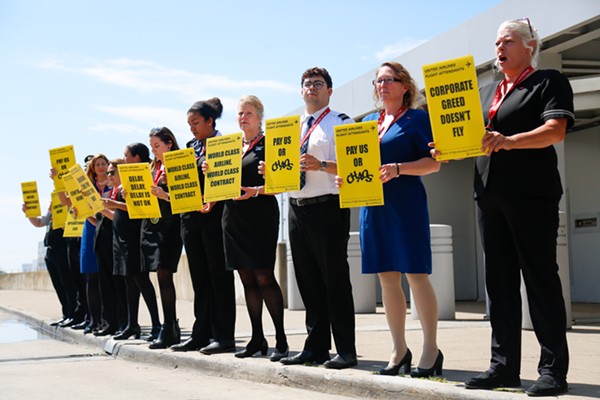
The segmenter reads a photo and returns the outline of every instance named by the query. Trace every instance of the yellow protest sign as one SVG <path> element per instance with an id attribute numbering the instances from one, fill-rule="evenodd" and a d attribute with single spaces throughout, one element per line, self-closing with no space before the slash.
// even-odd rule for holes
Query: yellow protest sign
<path id="1" fill-rule="evenodd" d="M 300 176 L 299 162 L 300 156 L 300 116 L 292 116 L 266 120 L 265 143 L 265 193 L 274 193 L 300 190 L 300 184 L 299 180 Z"/>
<path id="2" fill-rule="evenodd" d="M 242 132 L 239 133 L 220 136 L 207 139 L 206 160 L 209 166 L 208 170 L 206 174 L 204 199 L 205 203 L 230 199 L 240 196 L 241 179 L 242 139 Z"/>
<path id="3" fill-rule="evenodd" d="M 90 206 L 84 195 L 81 193 L 79 185 L 72 175 L 68 172 L 61 177 L 64 184 L 66 190 L 69 196 L 71 202 L 71 206 L 77 210 L 77 219 L 84 219 L 95 214 Z"/>
<path id="4" fill-rule="evenodd" d="M 65 227 L 66 222 L 69 211 L 68 207 L 61 204 L 60 199 L 57 192 L 51 192 L 51 202 L 52 206 L 51 210 L 52 214 L 52 229 L 60 229 Z"/>
<path id="5" fill-rule="evenodd" d="M 41 216 L 41 210 L 38 193 L 36 181 L 31 181 L 27 182 L 22 182 L 21 184 L 23 201 L 26 206 L 26 210 L 25 214 L 28 218 Z"/>
<path id="6" fill-rule="evenodd" d="M 365 122 L 334 126 L 338 175 L 344 180 L 339 190 L 340 198 L 340 207 L 345 208 L 367 206 L 378 206 L 384 204 L 383 189 L 382 183 L 379 177 L 379 169 L 381 165 L 377 125 L 377 121 L 369 121 Z"/>
<path id="7" fill-rule="evenodd" d="M 67 173 L 69 168 L 74 165 L 76 161 L 75 156 L 74 149 L 73 145 L 63 146 L 64 147 L 54 148 L 49 150 L 50 157 L 51 167 L 57 171 L 57 175 L 53 178 L 54 180 L 54 186 L 56 191 L 64 191 L 66 190 L 62 180 L 63 175 Z"/>
<path id="8" fill-rule="evenodd" d="M 83 170 L 79 164 L 74 164 L 68 171 L 71 176 L 72 176 L 79 186 L 80 191 L 83 195 L 85 199 L 88 203 L 90 208 L 92 209 L 93 213 L 97 213 L 103 210 L 103 204 L 101 198 L 101 196 L 87 175 Z"/>
<path id="9" fill-rule="evenodd" d="M 171 209 L 173 214 L 200 210 L 203 205 L 200 189 L 197 164 L 193 147 L 164 153 L 164 160 L 167 176 L 167 182 L 169 190 Z"/>
<path id="10" fill-rule="evenodd" d="M 82 235 L 84 225 L 85 221 L 85 218 L 79 217 L 75 217 L 71 209 L 69 209 L 67 213 L 66 220 L 64 227 L 63 237 L 81 237 Z"/>
<path id="11" fill-rule="evenodd" d="M 161 216 L 158 200 L 151 192 L 153 184 L 152 177 L 148 163 L 134 163 L 132 164 L 119 164 L 118 167 L 122 185 L 126 193 L 125 198 L 130 219 L 153 218 L 160 218 Z"/>
<path id="12" fill-rule="evenodd" d="M 481 150 L 481 141 L 485 131 L 482 111 L 473 56 L 463 57 L 422 66 L 426 90 L 427 102 L 436 150 L 440 150 L 441 155 L 436 159 L 440 161 L 479 156 L 484 154 Z"/>

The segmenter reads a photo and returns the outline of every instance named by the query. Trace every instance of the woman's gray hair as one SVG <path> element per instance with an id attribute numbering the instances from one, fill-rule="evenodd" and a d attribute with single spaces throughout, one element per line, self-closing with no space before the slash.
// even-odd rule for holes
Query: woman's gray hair
<path id="1" fill-rule="evenodd" d="M 521 38 L 525 46 L 531 50 L 531 64 L 533 67 L 537 67 L 541 45 L 542 45 L 541 39 L 539 38 L 537 30 L 533 28 L 528 18 L 523 18 L 521 19 L 511 20 L 503 22 L 498 29 L 498 33 L 506 31 L 516 34 L 520 38 Z M 533 45 L 529 44 L 533 41 Z"/>

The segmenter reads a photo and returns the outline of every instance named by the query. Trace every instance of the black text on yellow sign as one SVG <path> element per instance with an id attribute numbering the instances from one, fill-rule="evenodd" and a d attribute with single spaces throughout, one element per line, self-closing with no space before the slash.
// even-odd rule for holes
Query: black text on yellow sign
<path id="1" fill-rule="evenodd" d="M 164 159 L 169 190 L 171 209 L 173 214 L 195 211 L 199 211 L 202 207 L 202 199 L 199 182 L 197 166 L 193 147 L 164 153 Z"/>
<path id="2" fill-rule="evenodd" d="M 41 210 L 38 193 L 37 185 L 36 181 L 31 181 L 27 182 L 21 182 L 23 201 L 26 206 L 26 210 L 25 214 L 28 218 L 41 216 Z"/>
<path id="3" fill-rule="evenodd" d="M 467 56 L 428 65 L 422 66 L 425 82 L 428 108 L 436 149 L 440 155 L 436 159 L 440 161 L 477 156 L 484 154 L 481 150 L 481 140 L 485 132 L 473 56 Z"/>
<path id="4" fill-rule="evenodd" d="M 292 116 L 266 120 L 265 141 L 266 145 L 265 154 L 265 193 L 272 193 L 285 192 L 299 190 L 299 185 L 300 171 L 299 167 L 300 151 L 300 116 Z"/>
<path id="5" fill-rule="evenodd" d="M 54 177 L 54 185 L 56 191 L 66 191 L 65 187 L 62 181 L 62 178 L 64 174 L 68 173 L 68 169 L 76 163 L 74 149 L 73 145 L 68 145 L 66 146 L 50 149 L 49 152 L 50 157 L 51 167 L 57 171 L 57 173 Z"/>
<path id="6" fill-rule="evenodd" d="M 204 200 L 206 203 L 211 202 L 232 199 L 240 196 L 241 178 L 242 140 L 242 132 L 234 134 L 230 134 L 207 139 L 206 161 L 208 165 L 208 169 L 206 173 Z"/>

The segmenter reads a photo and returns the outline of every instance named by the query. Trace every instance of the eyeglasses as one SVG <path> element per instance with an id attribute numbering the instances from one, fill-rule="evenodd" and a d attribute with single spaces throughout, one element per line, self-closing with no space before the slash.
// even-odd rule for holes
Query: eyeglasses
<path id="1" fill-rule="evenodd" d="M 325 82 L 320 80 L 315 80 L 317 81 L 304 81 L 302 85 L 304 89 L 309 89 L 313 87 L 317 90 L 320 90 L 325 84 Z"/>
<path id="2" fill-rule="evenodd" d="M 107 176 L 114 176 L 116 173 L 116 171 L 107 171 Z"/>
<path id="3" fill-rule="evenodd" d="M 523 18 L 522 18 L 514 20 L 514 22 L 524 22 L 526 21 L 528 25 L 532 40 L 533 39 L 535 39 L 534 32 L 529 18 L 527 17 Z"/>
<path id="4" fill-rule="evenodd" d="M 402 80 L 397 78 L 390 77 L 388 78 L 382 78 L 375 80 L 371 81 L 374 86 L 378 85 L 380 86 L 384 84 L 388 84 L 388 85 L 394 82 L 402 82 Z"/>

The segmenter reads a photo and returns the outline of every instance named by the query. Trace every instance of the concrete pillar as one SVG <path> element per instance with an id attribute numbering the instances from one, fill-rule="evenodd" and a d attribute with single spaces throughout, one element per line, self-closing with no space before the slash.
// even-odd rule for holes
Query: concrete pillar
<path id="1" fill-rule="evenodd" d="M 431 240 L 432 262 L 432 273 L 429 277 L 436 295 L 438 306 L 438 320 L 455 320 L 455 303 L 454 280 L 452 233 L 452 227 L 448 225 L 430 224 Z M 419 319 L 413 296 L 411 291 L 410 301 L 411 307 L 411 314 L 413 319 Z"/>

